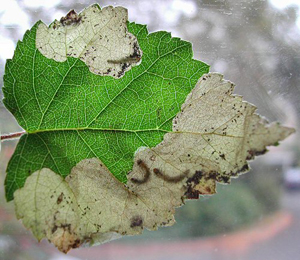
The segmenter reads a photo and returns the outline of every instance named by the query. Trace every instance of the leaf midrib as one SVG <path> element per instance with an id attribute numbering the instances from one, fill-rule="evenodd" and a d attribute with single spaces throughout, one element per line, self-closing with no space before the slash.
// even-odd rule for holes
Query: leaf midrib
<path id="1" fill-rule="evenodd" d="M 103 128 L 85 127 L 80 127 L 78 128 L 63 128 L 49 129 L 45 129 L 30 131 L 25 131 L 29 134 L 41 133 L 48 132 L 70 131 L 84 131 L 88 130 L 97 131 L 104 131 L 123 132 L 135 133 L 140 132 L 149 132 L 154 131 L 163 132 L 167 133 L 172 132 L 164 129 L 155 128 L 145 129 L 121 129 L 107 128 Z"/>
<path id="2" fill-rule="evenodd" d="M 29 131 L 26 133 L 31 134 L 44 133 L 49 132 L 70 131 L 75 131 L 77 132 L 90 130 L 93 131 L 104 131 L 116 132 L 133 133 L 138 134 L 136 133 L 147 132 L 155 132 L 153 131 L 166 133 L 183 134 L 191 134 L 205 136 L 209 136 L 213 135 L 226 137 L 229 138 L 238 138 L 240 139 L 245 137 L 243 136 L 239 136 L 224 134 L 212 132 L 202 132 L 182 131 L 175 131 L 155 128 L 149 129 L 140 129 L 136 130 L 124 129 L 102 128 L 96 128 L 87 127 L 83 128 L 78 128 L 58 129 L 49 129 L 33 131 Z"/>

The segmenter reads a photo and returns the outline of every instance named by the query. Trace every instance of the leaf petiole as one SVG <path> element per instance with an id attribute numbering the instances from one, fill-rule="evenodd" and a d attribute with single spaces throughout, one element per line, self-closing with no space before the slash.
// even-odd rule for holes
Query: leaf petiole
<path id="1" fill-rule="evenodd" d="M 27 132 L 23 131 L 21 132 L 19 132 L 7 134 L 1 135 L 1 139 L 0 137 L 1 141 L 2 141 L 10 139 L 14 139 L 18 138 L 24 134 L 25 133 Z"/>

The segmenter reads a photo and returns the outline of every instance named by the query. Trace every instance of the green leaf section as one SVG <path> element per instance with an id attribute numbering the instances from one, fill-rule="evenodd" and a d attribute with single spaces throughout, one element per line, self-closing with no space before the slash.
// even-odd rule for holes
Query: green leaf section
<path id="1" fill-rule="evenodd" d="M 23 41 L 18 43 L 13 59 L 7 61 L 5 72 L 3 93 L 5 97 L 4 104 L 12 113 L 20 124 L 28 133 L 21 138 L 15 151 L 8 165 L 5 184 L 7 201 L 12 200 L 14 191 L 23 186 L 27 177 L 33 172 L 42 168 L 49 168 L 65 177 L 70 173 L 71 168 L 83 159 L 95 157 L 99 158 L 120 181 L 125 182 L 127 173 L 132 169 L 134 152 L 141 146 L 153 147 L 162 141 L 164 134 L 172 130 L 172 120 L 178 112 L 187 95 L 195 85 L 198 79 L 209 70 L 208 65 L 192 59 L 193 54 L 191 44 L 176 38 L 172 38 L 168 32 L 157 32 L 148 34 L 146 26 L 131 23 L 127 24 L 129 31 L 135 35 L 143 52 L 141 64 L 126 72 L 125 76 L 119 79 L 115 79 L 109 76 L 99 76 L 90 72 L 88 68 L 80 59 L 68 58 L 66 62 L 61 63 L 46 58 L 35 48 L 35 36 L 39 22 L 31 30 L 26 32 Z"/>

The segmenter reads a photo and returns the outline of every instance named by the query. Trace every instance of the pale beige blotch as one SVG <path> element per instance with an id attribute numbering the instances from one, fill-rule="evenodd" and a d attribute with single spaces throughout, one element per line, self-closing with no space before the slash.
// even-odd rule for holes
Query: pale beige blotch
<path id="1" fill-rule="evenodd" d="M 76 224 L 78 221 L 78 207 L 74 195 L 67 184 L 62 177 L 46 168 L 35 172 L 27 179 L 23 188 L 18 190 L 14 193 L 15 199 L 14 198 L 16 214 L 18 219 L 23 219 L 23 223 L 27 228 L 31 229 L 34 235 L 39 241 L 45 237 L 46 237 L 63 252 L 67 252 L 72 244 L 75 248 L 75 245 L 78 241 L 78 237 L 76 233 Z"/>
<path id="2" fill-rule="evenodd" d="M 165 183 L 159 178 L 152 176 L 151 180 L 141 187 L 140 185 L 130 185 L 130 190 L 116 179 L 108 170 L 98 158 L 83 160 L 73 168 L 70 175 L 65 179 L 49 169 L 44 169 L 35 172 L 27 178 L 25 186 L 14 193 L 16 213 L 18 217 L 22 219 L 25 226 L 32 230 L 33 234 L 40 240 L 45 237 L 53 243 L 60 251 L 65 252 L 82 244 L 92 245 L 105 242 L 126 235 L 133 235 L 140 234 L 145 226 L 148 230 L 155 230 L 159 226 L 165 226 L 174 224 L 174 217 L 175 207 L 182 204 L 181 196 L 185 195 L 182 182 L 175 185 Z M 60 193 L 64 193 L 64 200 L 60 198 Z"/>
<path id="3" fill-rule="evenodd" d="M 203 194 L 212 194 L 216 192 L 216 182 L 229 183 L 231 178 L 249 170 L 248 161 L 256 156 L 266 152 L 266 147 L 275 144 L 279 141 L 284 139 L 296 130 L 282 126 L 278 123 L 269 123 L 256 113 L 256 107 L 248 102 L 243 101 L 241 96 L 233 95 L 234 86 L 232 82 L 224 80 L 222 75 L 218 73 L 210 73 L 201 77 L 195 87 L 187 97 L 178 114 L 173 120 L 173 132 L 168 133 L 164 136 L 164 140 L 154 148 L 143 148 L 135 156 L 136 160 L 141 159 L 149 167 L 151 172 L 156 168 L 166 176 L 179 176 L 188 171 L 187 189 L 185 194 L 186 198 L 197 198 Z"/>
<path id="4" fill-rule="evenodd" d="M 129 70 L 134 66 L 139 64 L 141 60 L 142 52 L 134 35 L 128 32 L 127 25 L 128 16 L 127 9 L 120 7 L 115 7 L 110 6 L 106 7 L 101 10 L 99 6 L 95 4 L 84 10 L 79 14 L 73 11 L 71 11 L 59 21 L 55 21 L 48 27 L 43 23 L 39 24 L 36 35 L 36 47 L 45 57 L 60 62 L 66 61 L 68 57 L 78 58 L 87 64 L 91 72 L 100 75 L 107 75 L 119 78 L 123 76 L 125 72 Z"/>
<path id="5" fill-rule="evenodd" d="M 66 252 L 71 248 L 84 244 L 92 245 L 105 242 L 126 235 L 140 234 L 144 227 L 150 230 L 154 230 L 161 226 L 169 226 L 175 223 L 174 216 L 175 208 L 181 206 L 186 198 L 196 198 L 204 194 L 212 194 L 216 192 L 216 182 L 228 183 L 230 178 L 248 170 L 248 160 L 266 151 L 266 146 L 272 145 L 292 134 L 294 129 L 281 126 L 277 123 L 270 124 L 264 119 L 255 113 L 256 108 L 252 105 L 243 101 L 241 97 L 233 95 L 234 86 L 231 82 L 223 80 L 222 74 L 212 73 L 203 76 L 188 96 L 181 110 L 173 120 L 173 132 L 167 133 L 161 143 L 151 149 L 145 147 L 138 149 L 134 156 L 134 165 L 132 170 L 128 175 L 128 181 L 126 186 L 117 180 L 99 159 L 95 158 L 82 160 L 72 170 L 70 174 L 65 180 L 54 172 L 48 169 L 37 171 L 27 178 L 25 186 L 14 193 L 17 218 L 22 218 L 24 225 L 32 230 L 34 234 L 39 240 L 46 237 L 57 246 L 59 250 Z"/>

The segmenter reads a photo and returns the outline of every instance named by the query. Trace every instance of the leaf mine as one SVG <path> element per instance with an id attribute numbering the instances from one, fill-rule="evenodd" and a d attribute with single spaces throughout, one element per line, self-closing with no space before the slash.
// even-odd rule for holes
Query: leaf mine
<path id="1" fill-rule="evenodd" d="M 254 156 L 264 154 L 267 146 L 273 145 L 293 133 L 294 129 L 281 126 L 277 122 L 269 124 L 267 120 L 255 113 L 256 107 L 247 102 L 243 101 L 241 96 L 233 95 L 234 84 L 224 80 L 222 75 L 217 73 L 210 73 L 203 76 L 192 91 L 187 97 L 179 112 L 173 120 L 173 132 L 168 133 L 164 136 L 164 140 L 154 148 L 141 149 L 136 155 L 136 160 L 141 160 L 149 166 L 150 172 L 154 172 L 164 180 L 170 183 L 177 179 L 179 180 L 187 175 L 187 184 L 186 197 L 191 199 L 197 198 L 202 194 L 215 194 L 216 182 L 229 183 L 231 178 L 249 170 L 247 160 L 254 159 Z M 135 166 L 133 172 L 137 172 Z"/>
<path id="2" fill-rule="evenodd" d="M 137 40 L 135 36 L 128 32 L 127 25 L 128 16 L 127 9 L 120 7 L 113 8 L 112 6 L 105 7 L 101 10 L 99 6 L 95 4 L 89 7 L 78 14 L 73 10 L 69 12 L 66 16 L 61 18 L 60 21 L 54 21 L 48 28 L 44 23 L 40 23 L 37 30 L 36 39 L 36 47 L 45 57 L 60 62 L 66 61 L 68 57 L 78 58 L 86 63 L 92 73 L 100 75 L 108 75 L 117 78 L 122 77 L 126 71 L 130 70 L 132 66 L 138 65 L 141 59 L 142 53 Z"/>
<path id="3" fill-rule="evenodd" d="M 61 252 L 66 252 L 83 244 L 95 244 L 102 243 L 122 235 L 133 235 L 140 234 L 145 226 L 148 230 L 155 230 L 158 226 L 174 224 L 174 208 L 182 205 L 183 184 L 167 184 L 162 188 L 163 181 L 153 175 L 145 185 L 135 184 L 129 189 L 112 175 L 98 158 L 83 160 L 73 168 L 71 173 L 65 180 L 60 176 L 52 171 L 45 168 L 32 174 L 27 180 L 24 187 L 15 192 L 16 213 L 19 218 L 23 218 L 24 225 L 32 230 L 34 234 L 39 240 L 46 236 Z"/>
<path id="4" fill-rule="evenodd" d="M 155 147 L 138 149 L 134 157 L 134 165 L 132 171 L 127 175 L 128 181 L 126 185 L 118 181 L 107 168 L 98 158 L 84 159 L 75 166 L 65 180 L 52 170 L 44 168 L 35 172 L 26 179 L 25 186 L 14 193 L 17 217 L 22 219 L 25 226 L 31 229 L 39 241 L 46 236 L 61 252 L 66 252 L 83 244 L 92 245 L 106 242 L 124 235 L 133 235 L 140 234 L 144 228 L 155 230 L 160 226 L 170 226 L 175 223 L 174 216 L 175 208 L 184 204 L 185 199 L 196 199 L 201 195 L 212 194 L 216 193 L 216 182 L 229 183 L 231 178 L 249 170 L 248 160 L 266 152 L 266 146 L 273 145 L 293 133 L 294 129 L 281 126 L 277 123 L 269 123 L 255 112 L 256 108 L 252 105 L 243 101 L 241 96 L 233 95 L 234 86 L 231 82 L 223 80 L 222 74 L 212 73 L 203 76 L 192 91 L 187 97 L 179 112 L 173 121 L 173 132 L 165 134 L 163 141 Z"/>

